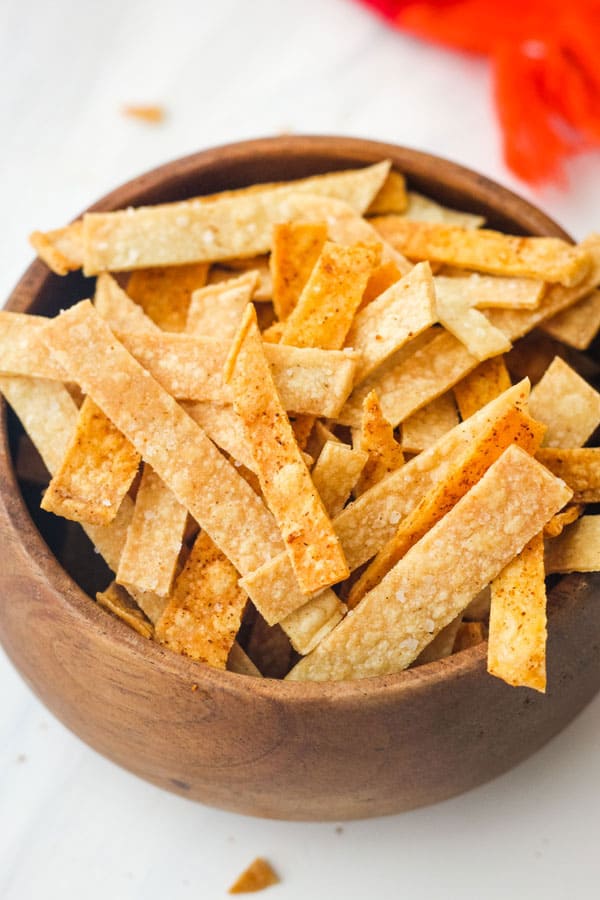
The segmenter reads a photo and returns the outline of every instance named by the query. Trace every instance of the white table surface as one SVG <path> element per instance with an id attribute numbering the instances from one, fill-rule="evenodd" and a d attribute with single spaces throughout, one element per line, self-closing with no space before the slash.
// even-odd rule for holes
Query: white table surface
<path id="1" fill-rule="evenodd" d="M 532 193 L 511 177 L 501 162 L 497 124 L 491 111 L 489 73 L 485 63 L 433 48 L 393 32 L 349 0 L 52 0 L 0 0 L 0 56 L 3 75 L 0 96 L 0 152 L 2 199 L 0 218 L 0 289 L 4 298 L 32 256 L 26 240 L 31 229 L 58 227 L 107 190 L 161 162 L 219 143 L 287 131 L 354 135 L 416 146 L 469 165 L 529 196 L 579 238 L 600 224 L 600 156 L 590 155 L 569 166 L 569 190 Z M 43 708 L 0 652 L 0 896 L 5 900 L 96 898 L 218 898 L 254 855 L 267 855 L 284 879 L 265 896 L 276 898 L 462 898 L 560 898 L 597 895 L 597 824 L 600 807 L 600 697 L 540 753 L 499 779 L 457 799 L 405 815 L 344 825 L 341 832 L 332 824 L 294 824 L 254 820 L 206 808 L 165 793 L 120 770 L 81 743 Z M 126 102 L 160 102 L 168 109 L 168 119 L 158 128 L 123 118 L 118 110 Z"/>

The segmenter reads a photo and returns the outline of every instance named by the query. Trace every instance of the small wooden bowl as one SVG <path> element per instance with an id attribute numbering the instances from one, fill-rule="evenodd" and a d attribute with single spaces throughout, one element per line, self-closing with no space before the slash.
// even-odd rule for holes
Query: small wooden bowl
<path id="1" fill-rule="evenodd" d="M 2 412 L 0 452 L 0 636 L 5 649 L 30 686 L 51 711 L 88 744 L 117 763 L 157 785 L 208 804 L 253 815 L 285 819 L 339 820 L 394 813 L 448 798 L 496 776 L 538 749 L 576 715 L 600 687 L 600 612 L 598 576 L 570 576 L 551 591 L 549 603 L 549 689 L 547 695 L 509 687 L 486 673 L 486 644 L 402 674 L 346 683 L 304 684 L 247 678 L 194 663 L 138 636 L 91 601 L 48 547 L 54 539 L 47 521 L 36 529 L 15 475 L 10 445 L 18 426 Z M 168 164 L 125 185 L 100 201 L 93 209 L 109 209 L 178 199 L 258 182 L 285 179 L 391 159 L 414 188 L 457 208 L 483 213 L 491 225 L 513 232 L 567 237 L 557 225 L 522 199 L 473 172 L 424 153 L 362 140 L 320 137 L 280 137 L 220 147 Z M 37 261 L 26 272 L 9 300 L 8 309 L 48 315 L 91 293 L 92 285 L 76 273 L 60 279 Z"/>

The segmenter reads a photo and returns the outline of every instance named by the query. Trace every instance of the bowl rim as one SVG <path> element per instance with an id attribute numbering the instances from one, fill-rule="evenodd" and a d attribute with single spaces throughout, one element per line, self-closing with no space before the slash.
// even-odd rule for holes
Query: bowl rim
<path id="1" fill-rule="evenodd" d="M 346 681 L 298 682 L 249 676 L 219 669 L 177 653 L 141 636 L 115 616 L 100 607 L 75 581 L 51 551 L 31 518 L 18 483 L 8 440 L 7 405 L 2 396 L 0 410 L 0 457 L 5 457 L 7 475 L 0 490 L 0 499 L 7 519 L 30 565 L 40 571 L 59 602 L 68 606 L 70 614 L 120 648 L 151 664 L 169 669 L 170 674 L 205 689 L 239 693 L 251 687 L 253 695 L 297 705 L 330 699 L 339 704 L 352 704 L 368 697 L 370 703 L 390 700 L 391 695 L 397 696 L 466 677 L 486 664 L 487 642 L 430 663 L 396 673 Z M 475 184 L 477 202 L 497 206 L 499 194 L 509 215 L 512 208 L 527 214 L 540 231 L 572 242 L 572 238 L 553 220 L 527 200 L 475 171 L 439 156 L 399 145 L 353 137 L 320 135 L 284 135 L 242 141 L 208 148 L 165 163 L 125 182 L 96 201 L 85 212 L 121 208 L 123 195 L 140 193 L 176 176 L 180 180 L 219 165 L 224 153 L 228 161 L 245 160 L 260 153 L 264 157 L 279 155 L 287 151 L 315 153 L 356 161 L 359 166 L 393 157 L 398 168 L 406 161 L 416 173 L 438 163 L 451 171 L 459 188 L 472 192 Z M 56 276 L 37 258 L 25 271 L 5 303 L 4 309 L 25 312 L 45 283 Z M 7 503 L 19 512 L 22 526 L 17 533 Z M 556 604 L 550 604 L 549 619 L 556 611 Z M 38 560 L 44 560 L 43 571 Z"/>

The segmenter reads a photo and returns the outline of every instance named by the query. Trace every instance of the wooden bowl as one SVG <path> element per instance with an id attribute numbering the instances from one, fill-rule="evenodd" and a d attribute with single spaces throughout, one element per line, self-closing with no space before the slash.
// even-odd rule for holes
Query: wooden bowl
<path id="1" fill-rule="evenodd" d="M 51 550 L 56 538 L 46 519 L 35 526 L 15 474 L 11 451 L 18 425 L 2 411 L 0 459 L 0 637 L 9 656 L 33 690 L 58 718 L 97 751 L 152 783 L 204 803 L 253 815 L 285 819 L 338 820 L 394 813 L 448 798 L 498 775 L 539 748 L 577 714 L 600 687 L 600 609 L 598 576 L 570 576 L 551 591 L 549 603 L 549 689 L 547 695 L 510 687 L 486 674 L 486 645 L 401 674 L 346 683 L 303 684 L 254 679 L 216 670 L 179 656 L 140 637 L 91 601 Z M 566 236 L 556 224 L 522 199 L 473 172 L 422 152 L 361 140 L 320 137 L 281 137 L 220 147 L 173 162 L 128 183 L 100 201 L 93 209 L 109 209 L 178 199 L 262 181 L 279 180 L 370 163 L 389 157 L 414 187 L 447 204 L 486 215 L 490 225 L 518 233 Z M 60 279 L 37 261 L 26 272 L 9 300 L 8 309 L 48 315 L 91 293 L 92 285 L 76 273 Z M 80 584 L 94 579 L 84 564 Z"/>

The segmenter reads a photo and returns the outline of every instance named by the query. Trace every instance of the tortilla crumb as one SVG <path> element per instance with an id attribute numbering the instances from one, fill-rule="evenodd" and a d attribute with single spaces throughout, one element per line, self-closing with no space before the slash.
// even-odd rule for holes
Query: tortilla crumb
<path id="1" fill-rule="evenodd" d="M 159 105 L 125 105 L 122 109 L 122 114 L 127 117 L 134 118 L 150 124 L 159 124 L 164 121 L 166 114 L 165 108 Z"/>
<path id="2" fill-rule="evenodd" d="M 280 879 L 271 866 L 265 859 L 258 857 L 240 875 L 234 883 L 229 889 L 230 894 L 254 892 L 264 889 L 280 882 Z"/>

